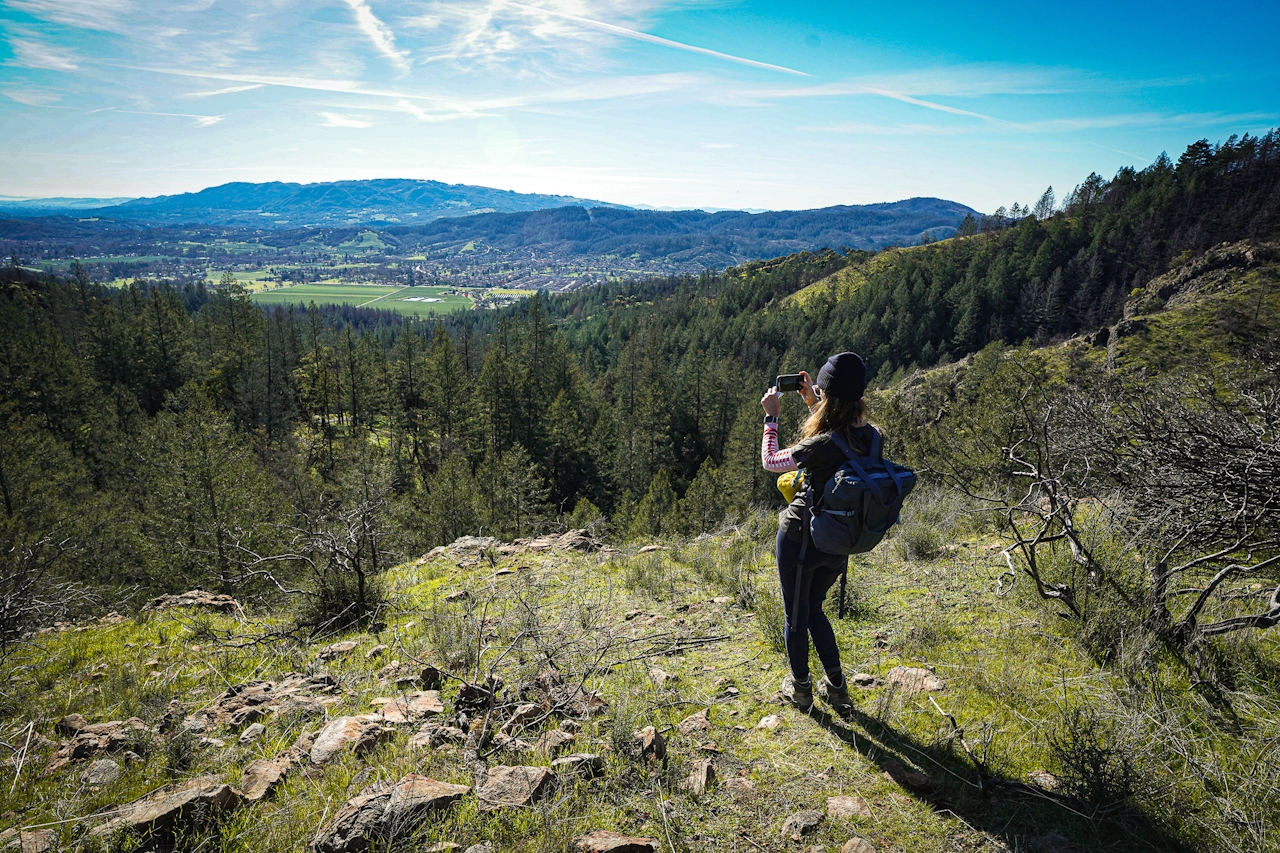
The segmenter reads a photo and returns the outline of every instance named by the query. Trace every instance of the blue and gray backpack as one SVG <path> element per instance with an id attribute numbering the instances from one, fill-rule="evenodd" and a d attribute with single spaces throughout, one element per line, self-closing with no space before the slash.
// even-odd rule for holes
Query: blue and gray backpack
<path id="1" fill-rule="evenodd" d="M 828 479 L 816 504 L 812 485 L 807 489 L 802 521 L 804 529 L 797 567 L 793 612 L 789 615 L 790 630 L 796 631 L 806 586 L 812 579 L 812 570 L 805 571 L 805 558 L 810 542 L 822 552 L 837 555 L 849 555 L 868 552 L 881 542 L 887 532 L 898 520 L 903 503 L 917 483 L 917 477 L 913 471 L 884 458 L 882 454 L 883 437 L 875 427 L 869 456 L 858 457 L 842 437 L 834 432 L 829 436 L 846 457 L 846 462 Z M 844 616 L 845 577 L 842 573 L 840 580 L 840 615 Z"/>
<path id="2" fill-rule="evenodd" d="M 873 437 L 869 456 L 857 457 L 839 433 L 831 433 L 830 438 L 848 459 L 825 484 L 820 500 L 815 505 L 812 490 L 807 499 L 810 512 L 809 530 L 814 546 L 824 553 L 843 555 L 864 553 L 873 549 L 898 520 L 903 503 L 917 483 L 915 472 L 882 457 L 883 436 L 873 427 Z"/>

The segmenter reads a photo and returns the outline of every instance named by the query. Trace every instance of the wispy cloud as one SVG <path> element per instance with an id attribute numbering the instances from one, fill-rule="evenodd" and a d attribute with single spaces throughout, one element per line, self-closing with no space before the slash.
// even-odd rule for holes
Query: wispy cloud
<path id="1" fill-rule="evenodd" d="M 403 20 L 401 25 L 423 35 L 428 43 L 426 62 L 451 62 L 467 66 L 514 67 L 518 74 L 547 77 L 572 69 L 600 71 L 611 39 L 601 39 L 598 28 L 573 21 L 574 17 L 597 22 L 604 18 L 631 30 L 643 25 L 645 15 L 668 4 L 670 0 L 543 0 L 537 7 L 499 0 L 435 0 L 420 14 Z"/>
<path id="2" fill-rule="evenodd" d="M 61 71 L 74 71 L 79 69 L 78 58 L 68 49 L 53 46 L 33 38 L 25 38 L 17 36 L 9 36 L 9 42 L 14 55 L 10 64 L 33 69 L 45 69 Z"/>
<path id="3" fill-rule="evenodd" d="M 357 24 L 373 44 L 377 50 L 402 72 L 406 72 L 410 69 L 405 53 L 397 49 L 394 34 L 386 24 L 375 16 L 367 0 L 344 0 L 354 13 Z"/>
<path id="4" fill-rule="evenodd" d="M 55 104 L 62 99 L 62 95 L 58 92 L 36 89 L 4 89 L 3 94 L 12 100 L 29 106 L 44 107 Z"/>
<path id="5" fill-rule="evenodd" d="M 725 53 L 656 36 L 629 28 L 550 9 L 544 7 L 512 2 L 510 5 L 538 14 L 552 16 L 598 30 L 631 39 L 695 53 L 738 64 L 805 77 L 812 76 L 804 72 L 781 66 Z"/>
<path id="6" fill-rule="evenodd" d="M 208 115 L 122 109 L 114 107 L 107 107 L 90 111 L 90 114 L 94 114 L 106 112 L 135 115 L 140 115 L 183 118 L 193 119 L 196 127 L 207 127 L 219 123 L 225 118 L 221 115 Z"/>
<path id="7" fill-rule="evenodd" d="M 391 100 L 391 105 L 361 105 L 361 109 L 392 109 L 413 114 L 421 118 L 429 111 L 404 109 L 400 102 L 425 104 L 436 113 L 430 116 L 435 120 L 463 116 L 478 116 L 488 111 L 538 106 L 542 104 L 569 103 L 639 96 L 691 87 L 707 79 L 697 74 L 663 74 L 607 77 L 579 85 L 545 89 L 507 96 L 461 98 L 367 85 L 356 81 L 256 74 L 189 71 L 173 68 L 122 66 L 130 69 L 168 75 L 291 88 Z"/>
<path id="8" fill-rule="evenodd" d="M 121 18 L 135 6 L 132 0 L 40 0 L 7 0 L 9 5 L 41 19 L 79 28 L 119 32 L 122 28 Z"/>
<path id="9" fill-rule="evenodd" d="M 373 122 L 358 118 L 330 112 L 322 112 L 318 115 L 325 119 L 323 126 L 328 127 L 351 128 L 361 129 L 373 126 Z"/>
<path id="10" fill-rule="evenodd" d="M 976 118 L 994 124 L 1025 129 L 1025 127 L 1016 123 L 985 114 L 958 108 L 914 97 L 897 92 L 871 88 L 866 88 L 866 93 L 950 114 Z"/>
<path id="11" fill-rule="evenodd" d="M 180 97 L 189 99 L 196 99 L 222 95 L 239 93 L 263 88 L 265 84 L 259 83 L 228 87 L 216 90 L 187 93 Z"/>

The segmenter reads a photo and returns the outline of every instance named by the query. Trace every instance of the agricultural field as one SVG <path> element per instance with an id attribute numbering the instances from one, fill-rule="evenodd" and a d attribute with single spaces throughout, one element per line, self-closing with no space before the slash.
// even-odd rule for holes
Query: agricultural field
<path id="1" fill-rule="evenodd" d="M 411 316 L 424 316 L 472 307 L 473 303 L 468 296 L 442 294 L 447 288 L 422 286 L 413 288 L 381 285 L 306 283 L 253 293 L 250 297 L 257 303 L 267 305 L 308 304 L 313 301 L 318 305 L 341 304 L 389 309 Z"/>

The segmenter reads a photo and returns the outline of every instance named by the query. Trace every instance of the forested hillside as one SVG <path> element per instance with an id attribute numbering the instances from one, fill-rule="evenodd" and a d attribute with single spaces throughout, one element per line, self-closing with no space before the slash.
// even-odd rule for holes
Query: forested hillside
<path id="1" fill-rule="evenodd" d="M 6 464 L 44 473 L 5 493 L 11 517 L 21 516 L 33 564 L 89 584 L 165 587 L 194 580 L 227 590 L 253 577 L 255 561 L 284 551 L 304 530 L 315 539 L 325 524 L 373 524 L 353 557 L 378 569 L 394 558 L 471 532 L 520 537 L 573 515 L 579 523 L 605 514 L 615 536 L 697 531 L 752 502 L 775 499 L 755 460 L 759 395 L 774 372 L 816 367 L 830 351 L 862 351 L 880 386 L 916 367 L 955 360 L 992 342 L 1050 341 L 1119 320 L 1126 295 L 1176 263 L 1225 240 L 1275 236 L 1280 225 L 1280 134 L 1213 145 L 1197 142 L 1174 163 L 1164 158 L 1143 171 L 1123 170 L 1110 182 L 1090 175 L 1054 215 L 938 243 L 882 253 L 807 253 L 703 275 L 534 299 L 509 312 L 457 314 L 441 325 L 359 326 L 335 312 L 262 312 L 234 288 L 142 286 L 107 291 L 81 271 L 65 280 L 9 268 L 0 309 Z"/>

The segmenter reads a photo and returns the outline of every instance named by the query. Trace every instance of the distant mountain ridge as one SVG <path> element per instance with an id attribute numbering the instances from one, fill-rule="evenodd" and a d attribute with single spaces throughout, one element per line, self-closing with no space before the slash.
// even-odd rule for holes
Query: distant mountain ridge
<path id="1" fill-rule="evenodd" d="M 38 256 L 40 244 L 58 245 L 61 252 L 88 258 L 96 255 L 165 254 L 160 246 L 192 240 L 231 239 L 286 248 L 311 243 L 339 247 L 365 230 L 374 230 L 394 253 L 454 251 L 470 242 L 522 256 L 547 252 L 559 258 L 598 258 L 607 268 L 628 268 L 629 260 L 658 263 L 668 271 L 687 271 L 824 248 L 875 249 L 919 243 L 926 234 L 937 240 L 952 236 L 966 215 L 980 215 L 964 204 L 936 198 L 915 198 L 889 203 L 838 206 L 798 211 L 650 211 L 619 207 L 569 205 L 529 211 L 499 212 L 425 219 L 358 221 L 341 218 L 323 226 L 276 225 L 253 213 L 234 223 L 180 223 L 158 216 L 133 218 L 121 215 L 123 206 L 95 211 L 64 211 L 55 216 L 44 210 L 0 211 L 0 246 L 14 245 L 25 256 Z M 234 197 L 236 184 L 217 189 Z M 275 189 L 281 199 L 291 198 L 286 191 Z M 328 203 L 337 204 L 335 197 L 325 193 Z M 158 202 L 162 214 L 170 201 Z"/>
<path id="2" fill-rule="evenodd" d="M 91 198 L 69 197 L 31 198 L 0 195 L 0 209 L 10 209 L 22 211 L 49 211 L 98 209 L 117 206 L 128 201 L 133 201 L 132 197 Z"/>
<path id="3" fill-rule="evenodd" d="M 115 218 L 132 218 L 155 224 L 193 223 L 261 227 L 285 226 L 296 227 L 367 223 L 403 223 L 492 212 L 520 212 L 567 206 L 594 207 L 621 207 L 610 203 L 564 195 L 532 194 L 479 186 L 410 179 L 375 179 L 303 184 L 280 182 L 255 183 L 233 182 L 192 193 L 133 199 L 100 212 Z"/>
<path id="4" fill-rule="evenodd" d="M 700 210 L 656 211 L 570 207 L 517 214 L 495 214 L 464 219 L 442 219 L 419 226 L 386 229 L 385 233 L 405 246 L 477 240 L 502 249 L 544 246 L 580 256 L 623 255 L 645 260 L 663 258 L 672 263 L 721 266 L 825 247 L 878 248 L 916 243 L 927 233 L 938 239 L 951 236 L 967 215 L 979 215 L 976 210 L 955 202 L 933 198 L 914 198 L 895 202 L 866 205 L 846 205 L 798 211 L 773 211 L 753 214 L 737 210 L 708 213 Z"/>

